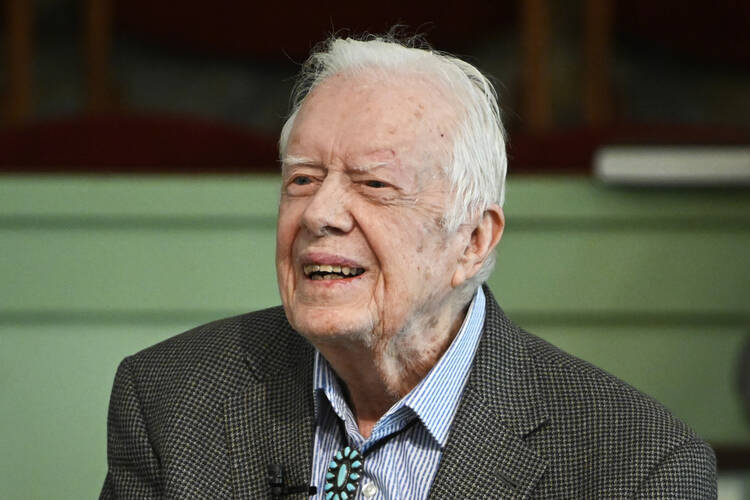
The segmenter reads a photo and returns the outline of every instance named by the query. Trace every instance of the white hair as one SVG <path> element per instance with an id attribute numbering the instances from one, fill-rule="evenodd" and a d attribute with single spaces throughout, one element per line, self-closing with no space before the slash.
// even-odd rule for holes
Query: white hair
<path id="1" fill-rule="evenodd" d="M 505 176 L 507 169 L 505 137 L 495 90 L 491 82 L 474 66 L 453 56 L 433 50 L 416 37 L 403 43 L 391 35 L 370 37 L 365 40 L 333 37 L 314 50 L 302 67 L 292 95 L 291 112 L 282 129 L 279 142 L 280 155 L 283 161 L 293 124 L 306 97 L 315 87 L 331 76 L 339 74 L 365 74 L 387 80 L 397 75 L 418 75 L 440 84 L 454 97 L 459 118 L 453 136 L 453 146 L 445 171 L 453 196 L 443 219 L 445 230 L 455 231 L 461 223 L 474 221 L 491 204 L 503 205 Z M 472 293 L 491 273 L 495 259 L 492 253 L 468 287 Z"/>

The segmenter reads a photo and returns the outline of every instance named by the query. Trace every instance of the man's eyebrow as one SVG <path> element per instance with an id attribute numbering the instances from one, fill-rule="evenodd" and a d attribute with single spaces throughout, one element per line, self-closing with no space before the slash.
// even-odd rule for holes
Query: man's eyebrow
<path id="1" fill-rule="evenodd" d="M 353 155 L 347 158 L 347 167 L 352 170 L 358 172 L 366 172 L 379 167 L 390 166 L 397 162 L 396 153 L 391 149 L 385 149 L 375 148 L 363 154 Z"/>
<path id="2" fill-rule="evenodd" d="M 371 160 L 362 159 L 348 162 L 348 168 L 357 172 L 365 172 L 378 167 L 388 166 L 394 163 L 390 160 L 377 160 L 379 161 Z M 320 162 L 311 158 L 301 156 L 289 155 L 283 158 L 281 162 L 283 167 L 300 166 L 304 166 L 321 167 Z"/>
<path id="3" fill-rule="evenodd" d="M 352 170 L 356 172 L 366 172 L 378 167 L 388 166 L 392 164 L 392 161 L 376 161 L 361 160 L 349 162 L 348 167 Z"/>
<path id="4" fill-rule="evenodd" d="M 313 159 L 306 157 L 290 155 L 286 155 L 282 160 L 282 167 L 286 167 L 295 165 L 310 166 L 320 166 L 319 162 Z"/>

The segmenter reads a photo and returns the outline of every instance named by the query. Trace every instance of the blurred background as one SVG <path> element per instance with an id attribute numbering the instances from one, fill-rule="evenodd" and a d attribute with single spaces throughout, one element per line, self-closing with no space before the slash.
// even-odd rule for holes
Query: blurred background
<path id="1" fill-rule="evenodd" d="M 275 2 L 124 0 L 3 0 L 1 18 L 0 113 L 0 498 L 95 498 L 106 473 L 106 408 L 117 363 L 125 356 L 204 321 L 279 303 L 273 266 L 275 212 L 278 196 L 276 139 L 287 112 L 293 78 L 312 47 L 330 34 L 382 33 L 399 24 L 405 34 L 421 33 L 436 48 L 459 55 L 494 78 L 509 135 L 508 225 L 490 283 L 504 309 L 519 324 L 567 350 L 601 366 L 663 402 L 716 448 L 720 470 L 720 498 L 750 498 L 750 371 L 746 365 L 750 335 L 750 3 L 741 1 L 647 0 L 514 0 L 446 2 Z"/>

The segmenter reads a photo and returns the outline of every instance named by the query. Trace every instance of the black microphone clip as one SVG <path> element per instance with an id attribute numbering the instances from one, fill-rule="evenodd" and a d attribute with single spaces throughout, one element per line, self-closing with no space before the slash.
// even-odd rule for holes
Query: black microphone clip
<path id="1" fill-rule="evenodd" d="M 271 490 L 271 494 L 273 498 L 277 498 L 284 495 L 283 475 L 284 476 L 283 466 L 279 464 L 270 464 L 267 469 L 268 471 L 268 480 Z"/>
<path id="2" fill-rule="evenodd" d="M 310 496 L 317 494 L 317 488 L 314 486 L 303 485 L 286 487 L 284 484 L 284 467 L 280 464 L 269 464 L 267 470 L 268 474 L 267 476 L 271 492 L 272 498 L 280 498 L 287 495 L 302 493 L 306 493 Z"/>

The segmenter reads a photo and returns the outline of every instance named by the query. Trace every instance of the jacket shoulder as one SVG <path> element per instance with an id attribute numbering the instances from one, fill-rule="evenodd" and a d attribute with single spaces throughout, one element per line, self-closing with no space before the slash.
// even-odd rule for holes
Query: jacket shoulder
<path id="1" fill-rule="evenodd" d="M 288 324 L 282 306 L 265 309 L 217 320 L 198 326 L 160 342 L 128 357 L 129 364 L 134 367 L 148 368 L 152 365 L 159 366 L 176 366 L 197 367 L 207 363 L 212 364 L 219 360 L 228 361 L 259 350 L 271 342 L 282 342 L 295 335 Z"/>
<path id="2" fill-rule="evenodd" d="M 696 435 L 694 431 L 656 400 L 607 372 L 562 350 L 527 332 L 520 330 L 537 368 L 537 381 L 546 401 L 549 420 L 530 440 L 551 459 L 551 469 L 571 482 L 570 487 L 575 488 L 578 481 L 587 478 L 589 485 L 601 494 L 617 491 L 622 493 L 640 490 L 650 479 L 677 485 L 689 485 L 697 491 L 710 492 L 715 486 L 715 457 L 712 449 Z"/>
<path id="3" fill-rule="evenodd" d="M 570 354 L 542 339 L 519 328 L 520 334 L 524 337 L 530 356 L 535 360 L 540 387 L 552 409 L 559 411 L 565 410 L 570 416 L 586 425 L 604 424 L 611 426 L 615 420 L 620 421 L 626 419 L 633 428 L 655 426 L 664 431 L 658 434 L 665 437 L 670 436 L 679 441 L 696 436 L 694 432 L 660 403 L 651 397 L 602 369 Z M 579 404 L 587 401 L 586 405 Z"/>
<path id="4" fill-rule="evenodd" d="M 287 371 L 291 365 L 289 353 L 305 356 L 304 341 L 290 327 L 281 306 L 219 320 L 197 327 L 152 346 L 124 359 L 118 369 L 113 387 L 108 419 L 108 452 L 110 467 L 105 493 L 117 484 L 133 487 L 148 485 L 165 497 L 230 497 L 230 468 L 224 435 L 226 426 L 226 404 L 236 396 L 243 394 L 258 381 L 257 372 L 286 363 Z M 148 463 L 150 477 L 142 470 Z M 134 475 L 129 467 L 136 469 L 140 472 Z"/>
<path id="5" fill-rule="evenodd" d="M 170 338 L 125 358 L 118 369 L 113 390 L 113 400 L 119 401 L 119 395 L 126 390 L 134 395 L 155 446 L 168 441 L 165 437 L 173 432 L 210 428 L 208 422 L 217 427 L 221 425 L 223 403 L 228 398 L 244 390 L 263 373 L 271 374 L 290 369 L 292 355 L 306 355 L 306 341 L 291 328 L 280 306 L 207 323 Z"/>
<path id="6" fill-rule="evenodd" d="M 146 414 L 158 413 L 177 406 L 183 401 L 189 406 L 194 403 L 195 394 L 205 394 L 204 402 L 218 402 L 246 386 L 252 374 L 273 373 L 282 370 L 291 352 L 298 353 L 305 349 L 306 341 L 291 328 L 281 307 L 267 309 L 218 320 L 199 326 L 147 348 L 124 359 L 117 373 L 127 373 L 138 394 Z"/>

